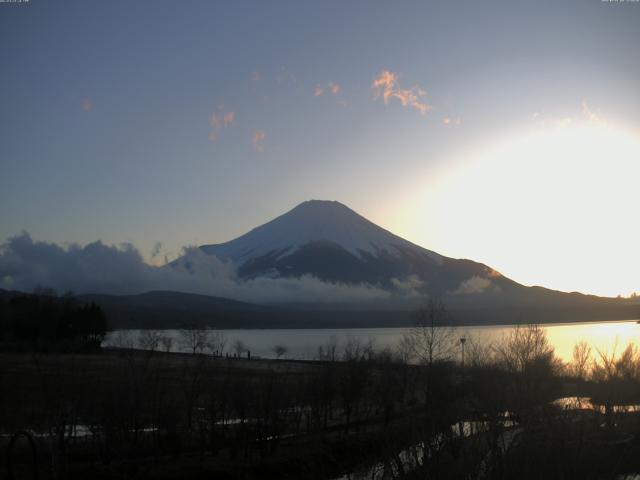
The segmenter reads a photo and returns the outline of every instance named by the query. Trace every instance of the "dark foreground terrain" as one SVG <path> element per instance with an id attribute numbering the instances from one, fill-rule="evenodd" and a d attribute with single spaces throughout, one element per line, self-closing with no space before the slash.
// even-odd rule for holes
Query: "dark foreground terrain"
<path id="1" fill-rule="evenodd" d="M 297 479 L 302 478 L 579 478 L 608 479 L 640 471 L 640 418 L 636 405 L 640 397 L 640 360 L 633 347 L 618 357 L 602 357 L 592 363 L 577 355 L 573 365 L 560 365 L 539 328 L 519 329 L 500 346 L 467 345 L 466 365 L 434 360 L 428 348 L 424 357 L 411 356 L 413 365 L 399 352 L 377 352 L 355 341 L 339 354 L 326 348 L 317 362 L 251 360 L 124 349 L 87 354 L 45 354 L 13 353 L 0 355 L 0 478 L 124 479 L 145 478 Z M 413 352 L 419 352 L 419 335 L 429 331 L 415 332 Z M 428 337 L 427 347 L 440 338 Z"/>

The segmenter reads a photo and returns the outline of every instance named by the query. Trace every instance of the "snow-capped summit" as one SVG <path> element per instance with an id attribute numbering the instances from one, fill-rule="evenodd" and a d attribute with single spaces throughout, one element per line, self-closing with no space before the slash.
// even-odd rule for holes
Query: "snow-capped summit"
<path id="1" fill-rule="evenodd" d="M 435 262 L 441 262 L 441 256 L 411 243 L 372 223 L 343 204 L 336 201 L 310 200 L 300 204 L 288 212 L 234 240 L 222 244 L 201 246 L 202 250 L 224 260 L 231 260 L 239 266 L 254 258 L 266 255 L 275 255 L 279 260 L 297 252 L 303 247 L 312 243 L 323 243 L 334 244 L 361 260 L 366 253 L 376 257 L 382 254 L 398 256 L 407 250 L 430 256 Z"/>
<path id="2" fill-rule="evenodd" d="M 475 293 L 499 288 L 500 275 L 484 265 L 470 261 L 448 258 L 414 244 L 376 225 L 339 202 L 311 200 L 229 242 L 199 247 L 205 252 L 225 261 L 233 262 L 241 278 L 252 278 L 265 276 L 294 277 L 309 275 L 331 282 L 364 283 L 394 290 L 406 289 L 441 294 L 455 292 Z"/>

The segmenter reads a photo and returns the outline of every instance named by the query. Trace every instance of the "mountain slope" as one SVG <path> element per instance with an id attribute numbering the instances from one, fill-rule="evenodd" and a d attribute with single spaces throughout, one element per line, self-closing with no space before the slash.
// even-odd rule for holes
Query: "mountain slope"
<path id="1" fill-rule="evenodd" d="M 348 253 L 357 258 L 362 258 L 364 254 L 378 255 L 384 252 L 392 255 L 404 250 L 419 252 L 429 257 L 435 263 L 441 262 L 441 256 L 409 242 L 374 224 L 339 202 L 312 200 L 301 204 L 290 211 L 234 240 L 222 244 L 201 246 L 202 250 L 223 260 L 230 259 L 239 264 L 255 258 L 271 254 L 281 258 L 292 255 L 302 247 L 317 242 L 325 242 L 338 245 Z"/>
<path id="2" fill-rule="evenodd" d="M 486 292 L 512 288 L 518 285 L 486 266 L 475 262 L 448 258 L 414 244 L 374 224 L 339 202 L 313 200 L 302 203 L 290 211 L 240 237 L 222 244 L 201 246 L 202 251 L 225 261 L 231 261 L 237 266 L 239 275 L 243 278 L 266 276 L 277 277 L 299 277 L 306 274 L 331 282 L 365 283 L 399 291 L 411 289 L 418 293 L 430 293 L 434 294 Z"/>

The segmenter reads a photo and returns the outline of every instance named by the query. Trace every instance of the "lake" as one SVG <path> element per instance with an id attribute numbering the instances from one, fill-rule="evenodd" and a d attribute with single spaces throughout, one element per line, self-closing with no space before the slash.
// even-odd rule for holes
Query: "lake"
<path id="1" fill-rule="evenodd" d="M 231 352 L 231 344 L 239 339 L 248 347 L 253 357 L 276 358 L 272 349 L 276 345 L 283 345 L 288 349 L 283 358 L 298 359 L 316 359 L 319 345 L 325 346 L 331 342 L 337 342 L 339 353 L 349 338 L 357 338 L 366 342 L 371 340 L 376 349 L 395 348 L 408 328 L 357 328 L 353 329 L 263 329 L 241 330 L 222 330 L 227 340 L 227 350 Z M 590 345 L 595 353 L 596 349 L 610 353 L 615 351 L 620 354 L 629 342 L 640 343 L 640 325 L 634 320 L 621 321 L 573 323 L 567 324 L 549 324 L 542 326 L 550 342 L 555 348 L 557 356 L 568 362 L 571 358 L 573 346 L 583 339 Z M 455 327 L 454 338 L 466 338 L 484 342 L 498 341 L 516 327 L 500 325 L 501 326 L 477 326 Z M 121 345 L 124 339 L 135 344 L 140 332 L 139 330 L 111 331 L 104 342 L 105 347 Z M 173 338 L 172 351 L 187 351 L 181 344 L 179 330 L 163 330 L 162 334 Z"/>

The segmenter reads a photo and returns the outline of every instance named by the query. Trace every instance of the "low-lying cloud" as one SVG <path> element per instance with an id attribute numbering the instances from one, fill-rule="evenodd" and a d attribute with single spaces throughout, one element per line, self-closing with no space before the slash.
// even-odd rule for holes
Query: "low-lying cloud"
<path id="1" fill-rule="evenodd" d="M 487 278 L 475 275 L 463 281 L 456 290 L 450 293 L 457 295 L 468 294 L 481 293 L 490 290 L 494 290 L 499 288 L 492 281 Z"/>
<path id="2" fill-rule="evenodd" d="M 401 294 L 407 297 L 414 297 L 423 295 L 422 290 L 424 289 L 425 285 L 424 281 L 421 278 L 414 274 L 413 274 L 403 279 L 393 278 L 392 277 L 391 282 L 394 288 Z"/>
<path id="3" fill-rule="evenodd" d="M 82 246 L 75 244 L 65 247 L 52 243 L 33 240 L 29 234 L 25 233 L 10 238 L 0 249 L 0 288 L 13 290 L 32 291 L 39 286 L 53 288 L 60 293 L 71 291 L 78 293 L 135 294 L 153 290 L 168 290 L 218 296 L 263 304 L 289 302 L 351 302 L 387 299 L 393 294 L 380 288 L 366 284 L 352 285 L 326 282 L 307 274 L 299 278 L 269 278 L 263 277 L 245 280 L 238 277 L 235 266 L 229 262 L 223 262 L 195 247 L 184 247 L 181 261 L 161 266 L 148 265 L 133 244 L 107 245 L 99 241 Z"/>

